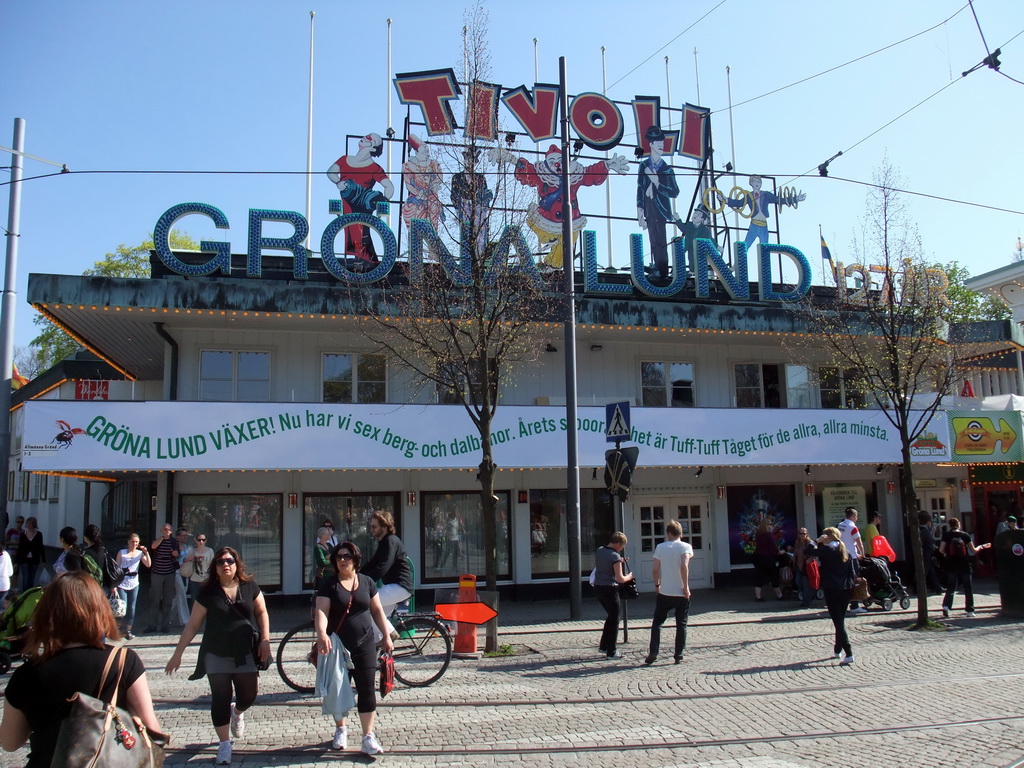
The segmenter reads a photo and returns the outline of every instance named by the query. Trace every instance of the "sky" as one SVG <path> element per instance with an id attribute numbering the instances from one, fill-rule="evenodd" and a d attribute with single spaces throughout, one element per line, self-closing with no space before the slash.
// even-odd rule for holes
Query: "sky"
<path id="1" fill-rule="evenodd" d="M 1024 228 L 1024 202 L 1019 191 L 1024 164 L 1020 143 L 1024 114 L 1024 4 L 1017 0 L 973 0 L 924 0 L 847 3 L 735 0 L 650 0 L 641 4 L 569 0 L 561 4 L 528 0 L 487 3 L 492 80 L 507 87 L 558 82 L 558 57 L 566 57 L 568 91 L 602 91 L 605 72 L 609 98 L 626 103 L 637 95 L 658 96 L 675 108 L 686 102 L 710 108 L 717 169 L 730 160 L 738 172 L 769 175 L 807 194 L 805 201 L 778 214 L 779 240 L 805 252 L 815 269 L 814 284 L 823 284 L 819 226 L 836 260 L 852 263 L 872 177 L 887 159 L 903 179 L 904 198 L 929 258 L 943 264 L 956 260 L 976 276 L 1010 263 Z M 465 3 L 354 3 L 282 0 L 177 0 L 167 3 L 108 0 L 13 0 L 4 7 L 5 41 L 0 53 L 0 146 L 11 147 L 15 117 L 26 119 L 25 153 L 72 170 L 25 158 L 17 268 L 15 345 L 24 348 L 37 332 L 25 294 L 29 273 L 79 274 L 122 242 L 133 246 L 146 239 L 163 211 L 181 202 L 205 202 L 223 210 L 232 225 L 225 233 L 196 215 L 180 223 L 194 239 L 229 240 L 235 253 L 245 252 L 249 208 L 305 211 L 310 12 L 314 11 L 312 231 L 316 242 L 330 218 L 326 202 L 338 192 L 323 173 L 340 156 L 352 150 L 345 137 L 386 132 L 390 99 L 393 125 L 399 132 L 406 113 L 388 79 L 388 18 L 391 22 L 391 74 L 459 66 Z M 613 214 L 631 216 L 635 206 L 635 170 L 613 181 Z M 612 262 L 624 267 L 631 225 L 615 225 Z M 578 197 L 583 213 L 605 213 L 605 194 L 585 189 Z M 1000 73 L 985 67 L 961 77 L 986 57 L 988 49 L 1002 48 Z M 687 203 L 694 183 L 683 158 L 674 158 Z M 599 264 L 610 260 L 603 233 L 599 240 Z M 816 167 L 840 150 L 823 179 Z M 502 128 L 518 129 L 505 109 L 501 111 Z M 394 148 L 391 171 L 396 178 L 402 150 Z M 625 145 L 634 142 L 628 112 Z M 225 171 L 234 173 L 171 173 L 167 171 Z M 632 146 L 617 150 L 632 160 Z"/>

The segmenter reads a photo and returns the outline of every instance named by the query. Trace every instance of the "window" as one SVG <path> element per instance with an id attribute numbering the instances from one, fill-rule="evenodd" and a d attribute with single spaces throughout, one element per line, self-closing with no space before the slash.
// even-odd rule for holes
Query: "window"
<path id="1" fill-rule="evenodd" d="M 202 350 L 200 360 L 200 384 L 199 399 L 209 401 L 267 402 L 270 398 L 270 352 Z"/>
<path id="2" fill-rule="evenodd" d="M 568 548 L 566 502 L 567 491 L 559 489 L 530 491 L 530 525 L 531 577 L 537 578 L 568 576 Z M 614 530 L 612 499 L 609 493 L 602 489 L 581 489 L 581 564 L 587 574 L 593 567 L 594 553 L 598 547 L 607 543 Z"/>
<path id="3" fill-rule="evenodd" d="M 9 473 L 7 494 L 8 492 L 8 501 L 15 501 L 16 472 L 12 470 Z"/>
<path id="4" fill-rule="evenodd" d="M 352 354 L 323 354 L 322 359 L 322 397 L 324 403 L 386 403 L 386 365 L 384 357 L 380 355 L 350 353 Z"/>
<path id="5" fill-rule="evenodd" d="M 462 375 L 464 371 L 461 365 L 451 363 L 443 364 L 439 374 L 444 378 L 453 382 L 453 386 L 445 387 L 438 383 L 437 392 L 438 403 L 448 405 L 463 405 L 461 393 L 465 388 L 466 377 Z M 498 368 L 494 358 L 488 358 L 488 368 L 490 376 L 490 396 L 493 403 L 498 399 Z M 475 375 L 475 379 L 473 383 L 473 398 L 477 404 L 482 404 L 482 378 L 477 368 Z"/>
<path id="6" fill-rule="evenodd" d="M 653 407 L 695 407 L 694 380 L 694 364 L 684 362 L 641 362 L 642 405 Z"/>
<path id="7" fill-rule="evenodd" d="M 855 369 L 848 369 L 842 370 L 837 367 L 820 367 L 818 371 L 818 379 L 821 407 L 832 409 L 849 408 L 853 409 L 866 407 L 866 395 L 856 386 L 857 376 Z"/>
<path id="8" fill-rule="evenodd" d="M 263 591 L 276 591 L 282 587 L 282 497 L 278 494 L 205 494 L 201 495 L 181 495 L 179 525 L 187 527 L 193 536 L 199 533 L 207 534 L 207 545 L 215 550 L 229 545 L 241 554 L 248 572 L 252 574 Z"/>
<path id="9" fill-rule="evenodd" d="M 786 387 L 786 408 L 815 408 L 813 393 L 811 371 L 804 366 L 796 365 L 785 365 Z"/>
<path id="10" fill-rule="evenodd" d="M 49 494 L 49 499 L 52 503 L 58 501 L 60 496 L 60 487 L 61 475 L 53 475 L 49 477 L 49 486 L 48 490 Z"/>
<path id="11" fill-rule="evenodd" d="M 304 498 L 303 531 L 303 582 L 307 588 L 313 587 L 312 574 L 314 569 L 313 548 L 317 540 L 316 532 L 325 520 L 330 520 L 338 542 L 352 541 L 359 547 L 364 564 L 371 558 L 376 548 L 376 541 L 369 531 L 369 519 L 375 510 L 388 510 L 395 519 L 397 534 L 401 537 L 399 506 L 400 498 L 397 494 L 306 494 Z"/>
<path id="12" fill-rule="evenodd" d="M 742 363 L 734 365 L 736 404 L 737 408 L 777 408 L 782 407 L 780 392 L 780 366 L 756 363 Z"/>
<path id="13" fill-rule="evenodd" d="M 421 538 L 422 544 L 420 563 L 421 582 L 455 582 L 462 573 L 484 574 L 485 570 L 485 551 L 480 492 L 455 493 L 422 493 L 423 509 Z M 510 494 L 506 491 L 497 491 L 497 567 L 499 579 L 511 579 L 511 534 L 508 514 Z"/>

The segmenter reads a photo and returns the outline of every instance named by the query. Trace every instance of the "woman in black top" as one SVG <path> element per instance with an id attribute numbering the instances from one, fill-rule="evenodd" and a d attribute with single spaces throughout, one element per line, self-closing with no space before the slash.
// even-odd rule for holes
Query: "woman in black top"
<path id="1" fill-rule="evenodd" d="M 318 587 L 314 618 L 319 652 L 326 657 L 338 638 L 351 655 L 354 666 L 350 673 L 355 682 L 358 696 L 357 706 L 363 733 L 362 752 L 371 756 L 384 752 L 373 733 L 376 705 L 375 679 L 378 657 L 374 636 L 374 624 L 381 633 L 384 652 L 391 652 L 393 644 L 388 632 L 386 619 L 373 580 L 357 572 L 362 558 L 359 548 L 351 541 L 336 545 L 331 555 L 334 574 L 323 579 Z M 336 730 L 333 742 L 334 749 L 345 749 L 347 745 L 347 732 L 344 718 L 336 715 Z M 343 664 L 345 657 L 337 656 Z"/>
<path id="2" fill-rule="evenodd" d="M 180 668 L 183 653 L 206 621 L 196 669 L 190 679 L 198 679 L 204 675 L 208 677 L 212 694 L 211 717 L 219 741 L 216 765 L 231 765 L 230 735 L 240 739 L 245 729 L 244 713 L 254 704 L 258 690 L 258 671 L 253 655 L 252 630 L 259 627 L 259 658 L 266 659 L 270 656 L 269 621 L 264 598 L 257 584 L 247 572 L 239 554 L 232 547 L 222 547 L 215 552 L 211 574 L 198 594 L 188 622 L 165 669 L 168 675 Z"/>
<path id="3" fill-rule="evenodd" d="M 0 728 L 0 745 L 7 751 L 14 751 L 29 740 L 32 752 L 25 768 L 50 768 L 61 722 L 69 716 L 72 706 L 67 700 L 78 691 L 93 696 L 99 691 L 103 701 L 111 701 L 117 676 L 116 667 L 111 668 L 101 690 L 100 677 L 112 649 L 103 640 L 117 641 L 119 635 L 105 595 L 88 572 L 74 571 L 58 576 L 46 588 L 36 609 L 25 647 L 30 660 L 14 671 L 6 688 L 3 718 Z M 118 689 L 118 700 L 151 731 L 159 732 L 143 662 L 133 650 L 128 650 Z"/>
<path id="4" fill-rule="evenodd" d="M 91 523 L 84 530 L 83 538 L 86 545 L 83 551 L 83 555 L 89 555 L 100 568 L 103 575 L 103 588 L 113 596 L 117 595 L 116 586 L 112 584 L 108 564 L 108 555 L 102 540 L 99 527 Z"/>
<path id="5" fill-rule="evenodd" d="M 405 548 L 401 540 L 396 534 L 394 519 L 390 512 L 378 509 L 372 515 L 369 523 L 370 533 L 377 541 L 377 546 L 373 555 L 366 564 L 361 567 L 360 572 L 381 583 L 379 596 L 385 616 L 390 616 L 396 605 L 411 598 L 413 587 L 412 574 Z"/>
<path id="6" fill-rule="evenodd" d="M 821 587 L 823 591 L 826 605 L 835 629 L 834 652 L 836 658 L 840 658 L 842 652 L 846 654 L 840 663 L 844 665 L 853 665 L 854 656 L 845 627 L 845 616 L 856 574 L 854 560 L 848 553 L 837 528 L 829 527 L 817 541 L 817 546 L 809 545 L 806 551 L 819 559 Z"/>
<path id="7" fill-rule="evenodd" d="M 21 592 L 35 586 L 37 570 L 41 564 L 45 563 L 45 553 L 42 536 L 37 526 L 37 519 L 33 516 L 26 518 L 25 527 L 21 535 L 14 563 L 18 565 L 21 582 Z"/>

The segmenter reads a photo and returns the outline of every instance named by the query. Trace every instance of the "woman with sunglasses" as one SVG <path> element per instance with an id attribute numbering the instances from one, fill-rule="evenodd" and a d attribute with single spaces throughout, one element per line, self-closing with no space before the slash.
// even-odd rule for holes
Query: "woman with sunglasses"
<path id="1" fill-rule="evenodd" d="M 180 668 L 183 653 L 206 622 L 196 670 L 188 679 L 195 680 L 207 675 L 212 693 L 211 716 L 219 742 L 216 765 L 230 765 L 232 745 L 229 735 L 238 738 L 242 737 L 245 727 L 244 713 L 255 703 L 258 685 L 258 670 L 253 656 L 252 629 L 258 627 L 260 640 L 258 653 L 262 661 L 270 657 L 269 621 L 264 598 L 259 587 L 246 570 L 240 555 L 232 547 L 220 547 L 213 556 L 213 569 L 197 596 L 189 620 L 165 669 L 168 675 Z"/>
<path id="2" fill-rule="evenodd" d="M 335 650 L 322 664 L 333 664 L 329 670 L 339 679 L 344 673 L 345 658 L 336 646 L 340 642 L 350 654 L 354 668 L 349 671 L 357 688 L 357 707 L 363 734 L 361 751 L 369 756 L 384 752 L 374 733 L 376 702 L 375 682 L 378 654 L 374 636 L 374 624 L 381 633 L 384 652 L 392 652 L 393 645 L 386 628 L 387 624 L 374 581 L 358 572 L 361 561 L 361 552 L 353 542 L 347 541 L 336 546 L 331 553 L 334 574 L 322 579 L 317 591 L 314 618 L 319 653 L 324 656 Z M 334 712 L 325 698 L 324 712 L 333 715 L 336 725 L 332 746 L 337 750 L 347 749 L 346 709 Z"/>

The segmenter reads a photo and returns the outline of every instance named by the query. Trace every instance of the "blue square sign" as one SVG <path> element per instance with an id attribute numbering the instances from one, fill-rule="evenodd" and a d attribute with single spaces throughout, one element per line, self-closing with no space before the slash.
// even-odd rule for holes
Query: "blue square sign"
<path id="1" fill-rule="evenodd" d="M 606 404 L 606 442 L 617 442 L 630 439 L 631 432 L 630 419 L 630 401 L 619 402 Z"/>

